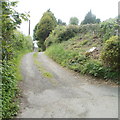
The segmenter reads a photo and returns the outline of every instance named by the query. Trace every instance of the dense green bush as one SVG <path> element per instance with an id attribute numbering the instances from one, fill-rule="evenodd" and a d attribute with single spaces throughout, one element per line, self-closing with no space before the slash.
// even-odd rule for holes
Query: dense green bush
<path id="1" fill-rule="evenodd" d="M 63 41 L 65 41 L 73 37 L 79 33 L 80 32 L 79 27 L 79 26 L 72 25 L 70 26 L 65 27 L 67 26 L 58 26 L 53 30 L 49 36 L 45 41 L 45 43 L 46 47 L 47 47 L 55 43 L 59 43 Z"/>
<path id="2" fill-rule="evenodd" d="M 17 114 L 18 108 L 17 102 L 16 100 L 18 99 L 15 99 L 17 96 L 18 89 L 16 85 L 17 83 L 15 73 L 15 68 L 18 66 L 14 66 L 16 65 L 12 62 L 6 63 L 6 61 L 4 61 L 2 67 L 2 118 L 11 118 L 11 116 L 15 116 Z"/>
<path id="3" fill-rule="evenodd" d="M 10 118 L 18 114 L 17 113 L 17 112 L 19 108 L 18 103 L 18 98 L 17 100 L 18 94 L 18 85 L 17 87 L 18 82 L 21 78 L 20 77 L 19 67 L 19 63 L 21 59 L 24 54 L 30 51 L 32 51 L 32 40 L 30 36 L 26 36 L 21 33 L 17 31 L 14 31 L 14 34 L 12 38 L 13 42 L 12 47 L 13 47 L 12 51 L 13 55 L 13 58 L 7 61 L 5 60 L 2 61 L 2 67 L 1 65 L 2 69 L 2 118 Z"/>
<path id="4" fill-rule="evenodd" d="M 67 27 L 66 26 L 66 30 L 62 32 L 58 35 L 58 39 L 60 42 L 65 41 L 73 37 L 75 37 L 75 35 L 77 35 L 80 31 L 79 30 L 79 26 L 72 25 Z"/>
<path id="5" fill-rule="evenodd" d="M 66 26 L 64 26 L 58 25 L 51 33 L 47 39 L 45 41 L 45 46 L 47 47 L 55 43 L 59 43 L 58 37 L 59 33 L 60 35 L 64 30 L 65 32 Z"/>
<path id="6" fill-rule="evenodd" d="M 117 70 L 120 70 L 120 60 L 119 62 L 120 58 L 120 41 L 118 40 L 118 36 L 112 36 L 110 39 L 105 42 L 105 46 L 104 44 L 103 50 L 101 54 L 101 58 L 104 64 L 107 66 Z"/>
<path id="7" fill-rule="evenodd" d="M 96 77 L 96 76 L 99 77 L 104 77 L 105 70 L 101 63 L 99 61 L 95 60 L 90 60 L 85 63 L 83 68 L 81 72 L 84 73 L 88 73 Z"/>
<path id="8" fill-rule="evenodd" d="M 89 59 L 87 62 L 86 60 L 86 62 L 83 66 L 81 70 L 81 73 L 88 74 L 92 75 L 93 76 L 101 78 L 114 80 L 114 82 L 119 83 L 120 76 L 119 71 L 117 72 L 114 70 L 110 68 L 103 66 L 101 62 L 98 60 Z"/>
<path id="9" fill-rule="evenodd" d="M 13 43 L 12 47 L 14 48 L 14 51 L 21 51 L 19 50 L 23 49 L 21 50 L 26 49 L 28 50 L 28 49 L 31 50 L 32 50 L 33 46 L 32 48 L 33 44 L 32 39 L 30 36 L 27 36 L 22 33 L 18 31 L 14 31 L 13 37 L 12 40 L 13 38 Z"/>

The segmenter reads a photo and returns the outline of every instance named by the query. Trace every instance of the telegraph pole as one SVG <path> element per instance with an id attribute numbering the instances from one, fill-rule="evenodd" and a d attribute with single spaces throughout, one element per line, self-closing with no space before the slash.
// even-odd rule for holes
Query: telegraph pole
<path id="1" fill-rule="evenodd" d="M 30 19 L 29 21 L 29 32 L 28 30 L 30 36 Z"/>
<path id="2" fill-rule="evenodd" d="M 28 22 L 29 22 L 28 34 L 29 36 L 30 34 L 30 17 Z M 30 10 L 28 13 L 30 14 Z"/>

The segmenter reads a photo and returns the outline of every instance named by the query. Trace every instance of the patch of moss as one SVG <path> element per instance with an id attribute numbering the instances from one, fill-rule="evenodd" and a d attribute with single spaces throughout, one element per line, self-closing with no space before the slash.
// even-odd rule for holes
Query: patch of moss
<path id="1" fill-rule="evenodd" d="M 53 78 L 53 75 L 52 74 L 48 72 L 44 72 L 43 75 L 45 77 L 49 78 Z"/>
<path id="2" fill-rule="evenodd" d="M 40 72 L 41 72 L 44 77 L 49 78 L 53 78 L 53 75 L 45 69 L 42 65 L 38 60 L 38 53 L 34 53 L 33 55 L 34 63 L 37 67 Z"/>

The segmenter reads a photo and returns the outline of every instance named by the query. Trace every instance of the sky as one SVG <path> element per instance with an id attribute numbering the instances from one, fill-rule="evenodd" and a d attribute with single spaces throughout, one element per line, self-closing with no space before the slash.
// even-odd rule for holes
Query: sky
<path id="1" fill-rule="evenodd" d="M 31 31 L 31 37 L 33 34 L 33 30 L 35 26 L 40 20 L 40 19 L 45 11 L 46 12 L 49 9 L 53 12 L 56 18 L 56 19 L 60 19 L 68 24 L 71 17 L 77 17 L 81 23 L 85 16 L 91 8 L 93 14 L 97 16 L 96 17 L 101 19 L 101 21 L 103 21 L 110 18 L 115 18 L 118 14 L 118 4 L 119 0 L 17 0 L 19 1 L 17 9 L 17 11 L 22 12 L 26 12 L 30 11 Z M 23 22 L 21 25 L 20 31 L 21 31 L 26 35 L 28 35 L 28 29 L 29 23 L 27 22 Z"/>

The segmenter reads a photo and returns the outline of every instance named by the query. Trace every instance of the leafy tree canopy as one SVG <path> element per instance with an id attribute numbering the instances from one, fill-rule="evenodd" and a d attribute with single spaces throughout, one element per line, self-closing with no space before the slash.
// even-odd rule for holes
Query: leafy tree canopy
<path id="1" fill-rule="evenodd" d="M 36 33 L 36 32 L 38 28 L 38 22 L 35 26 L 34 30 L 33 31 L 33 38 L 34 42 L 36 40 L 38 40 Z"/>
<path id="2" fill-rule="evenodd" d="M 97 18 L 96 20 L 96 16 L 93 14 L 92 13 L 91 9 L 86 15 L 84 19 L 81 23 L 82 24 L 90 24 L 99 23 L 100 21 L 101 20 Z"/>
<path id="3" fill-rule="evenodd" d="M 1 21 L 0 20 L 1 29 L 2 35 L 1 33 L 2 43 L 2 60 L 7 60 L 11 59 L 13 53 L 12 48 L 13 50 L 12 43 L 13 45 L 12 37 L 15 29 L 17 29 L 20 25 L 22 21 L 22 19 L 27 20 L 28 20 L 29 15 L 22 13 L 17 12 L 14 8 L 17 6 L 17 2 L 11 2 L 7 0 L 3 0 L 0 4 L 0 8 L 1 6 L 0 11 L 1 9 L 2 13 L 0 17 Z"/>
<path id="4" fill-rule="evenodd" d="M 58 19 L 57 24 L 60 25 L 65 25 L 67 24 L 60 19 Z"/>
<path id="5" fill-rule="evenodd" d="M 43 15 L 39 22 L 35 27 L 34 32 L 34 39 L 37 39 L 39 42 L 39 44 L 38 44 L 41 49 L 44 50 L 45 50 L 45 46 L 44 43 L 45 39 L 49 36 L 50 32 L 56 27 L 57 23 L 56 19 L 54 15 L 50 10 L 50 9 L 46 11 Z"/>
<path id="6" fill-rule="evenodd" d="M 69 23 L 69 24 L 74 25 L 78 25 L 79 21 L 80 20 L 76 17 L 71 17 Z"/>

